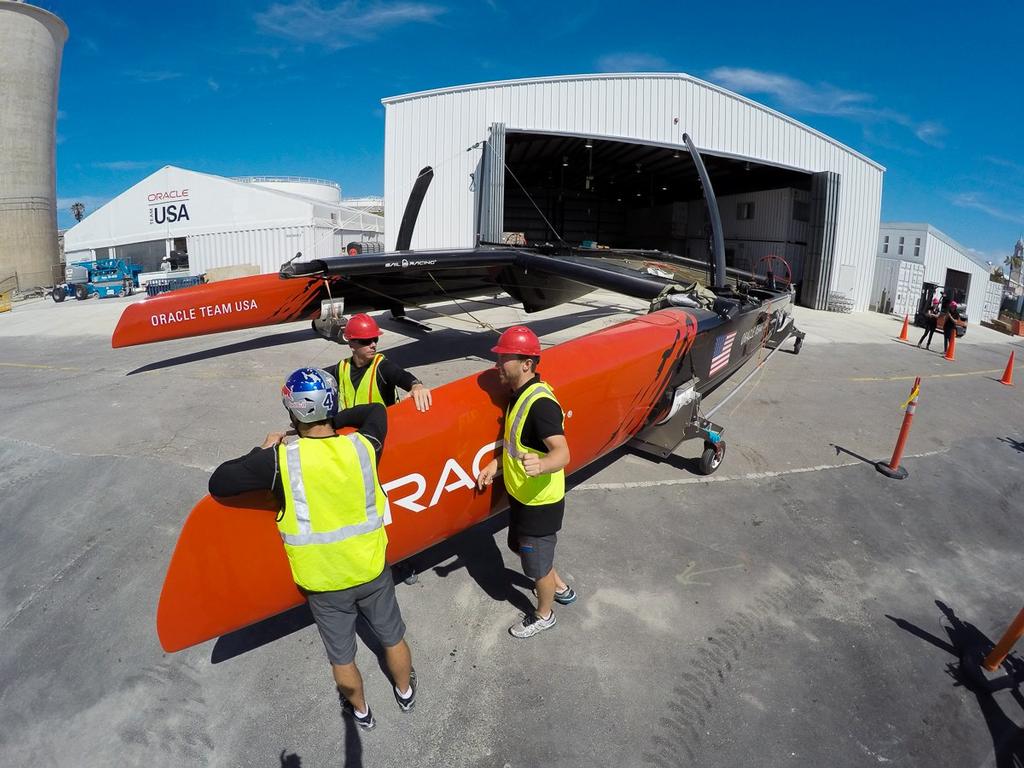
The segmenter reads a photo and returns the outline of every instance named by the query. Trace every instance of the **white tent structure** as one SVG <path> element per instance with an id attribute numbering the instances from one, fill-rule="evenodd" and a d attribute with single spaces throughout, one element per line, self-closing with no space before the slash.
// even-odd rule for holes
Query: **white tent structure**
<path id="1" fill-rule="evenodd" d="M 350 242 L 360 243 L 364 251 L 380 250 L 383 242 L 383 216 L 343 204 L 340 187 L 332 182 L 286 177 L 254 177 L 241 181 L 167 165 L 131 187 L 64 233 L 66 263 L 104 258 L 120 258 L 143 265 L 145 271 L 157 271 L 165 257 L 175 252 L 176 261 L 186 254 L 190 272 L 198 275 L 212 268 L 254 264 L 262 274 L 277 271 L 282 263 L 302 252 L 302 260 L 342 255 Z"/>

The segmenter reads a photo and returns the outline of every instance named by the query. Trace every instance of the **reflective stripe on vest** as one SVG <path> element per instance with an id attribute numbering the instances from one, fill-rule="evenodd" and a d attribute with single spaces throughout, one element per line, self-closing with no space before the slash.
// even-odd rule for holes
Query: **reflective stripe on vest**
<path id="1" fill-rule="evenodd" d="M 533 404 L 539 399 L 549 399 L 558 404 L 552 390 L 542 382 L 537 382 L 526 389 L 517 401 L 506 410 L 504 437 L 502 453 L 502 468 L 506 490 L 510 496 L 525 505 L 534 506 L 556 502 L 564 498 L 564 468 L 549 474 L 543 474 L 533 477 L 526 475 L 522 462 L 526 454 L 532 453 L 542 457 L 548 453 L 523 446 L 522 433 L 526 417 Z"/>
<path id="2" fill-rule="evenodd" d="M 353 387 L 351 376 L 351 358 L 341 361 L 339 368 L 339 385 L 342 398 L 342 408 L 348 408 L 357 405 L 376 403 L 387 405 L 378 386 L 377 375 L 377 369 L 384 358 L 384 354 L 378 353 L 369 364 L 369 368 L 363 376 L 357 390 Z"/>
<path id="3" fill-rule="evenodd" d="M 372 445 L 364 436 L 355 433 L 341 437 L 314 439 L 304 438 L 278 448 L 278 455 L 286 506 L 277 523 L 295 582 L 308 591 L 333 591 L 360 585 L 377 577 L 384 568 L 387 539 L 385 527 L 391 521 L 387 499 L 379 484 Z"/>
<path id="4" fill-rule="evenodd" d="M 359 461 L 363 482 L 366 522 L 345 526 L 326 532 L 312 532 L 310 514 L 300 462 L 298 441 L 288 444 L 285 449 L 295 514 L 300 533 L 296 534 L 280 533 L 284 542 L 292 546 L 333 543 L 376 530 L 384 524 L 384 512 L 377 509 L 373 468 L 367 447 L 355 434 L 345 436 L 354 444 Z"/>

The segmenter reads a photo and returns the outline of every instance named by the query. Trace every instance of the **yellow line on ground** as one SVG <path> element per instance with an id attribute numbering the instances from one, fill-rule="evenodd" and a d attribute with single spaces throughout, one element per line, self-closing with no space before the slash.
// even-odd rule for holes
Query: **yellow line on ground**
<path id="1" fill-rule="evenodd" d="M 48 370 L 55 370 L 73 372 L 81 372 L 83 369 L 70 367 L 61 367 L 48 365 L 15 363 L 6 363 L 0 362 L 0 367 L 26 368 Z"/>
<path id="2" fill-rule="evenodd" d="M 921 380 L 930 379 L 937 379 L 1003 373 L 1005 368 L 993 369 L 965 372 L 927 375 L 920 375 Z M 903 376 L 880 377 L 854 377 L 848 380 L 858 382 L 899 381 L 908 380 L 912 381 L 918 378 L 914 375 L 901 375 Z"/>

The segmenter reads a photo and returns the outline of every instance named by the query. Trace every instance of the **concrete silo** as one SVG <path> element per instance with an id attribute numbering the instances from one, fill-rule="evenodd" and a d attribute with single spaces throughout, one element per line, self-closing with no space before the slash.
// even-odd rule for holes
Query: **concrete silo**
<path id="1" fill-rule="evenodd" d="M 53 283 L 58 257 L 55 190 L 55 138 L 58 85 L 63 47 L 69 32 L 63 21 L 52 13 L 24 3 L 0 0 L 0 159 L 0 283 L 15 274 L 21 290 Z"/>

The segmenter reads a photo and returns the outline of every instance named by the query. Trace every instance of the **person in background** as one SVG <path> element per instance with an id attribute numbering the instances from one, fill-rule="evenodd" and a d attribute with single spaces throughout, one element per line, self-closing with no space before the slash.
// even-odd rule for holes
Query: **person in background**
<path id="1" fill-rule="evenodd" d="M 943 349 L 944 354 L 947 352 L 952 335 L 956 332 L 956 327 L 966 325 L 959 317 L 958 303 L 951 300 L 948 304 L 946 309 L 940 318 L 944 338 Z"/>
<path id="2" fill-rule="evenodd" d="M 340 407 L 344 408 L 375 402 L 388 406 L 397 402 L 397 388 L 409 391 L 418 411 L 426 412 L 432 403 L 431 391 L 410 373 L 385 358 L 383 354 L 377 352 L 377 343 L 382 332 L 375 320 L 367 314 L 359 313 L 348 319 L 342 335 L 352 351 L 352 356 L 327 369 L 339 384 Z"/>
<path id="3" fill-rule="evenodd" d="M 934 296 L 930 306 L 925 313 L 925 330 L 916 346 L 920 348 L 927 338 L 926 349 L 930 349 L 932 339 L 937 327 L 937 323 L 940 313 L 940 299 Z"/>

